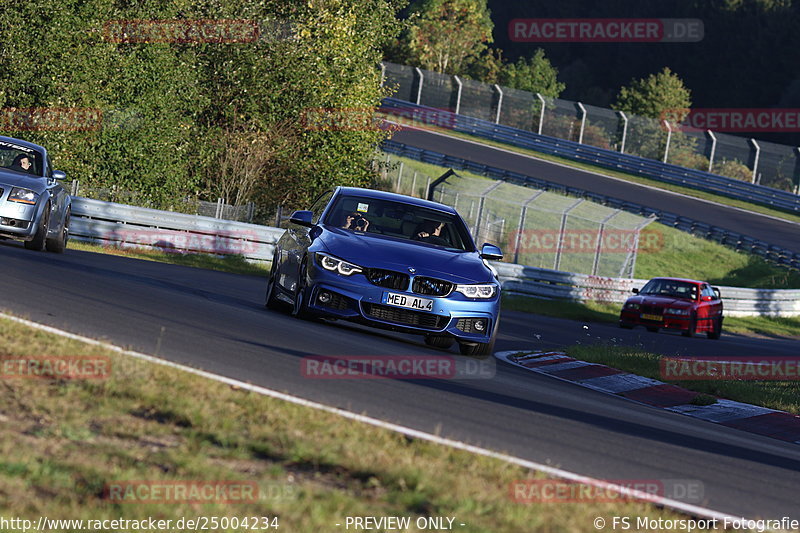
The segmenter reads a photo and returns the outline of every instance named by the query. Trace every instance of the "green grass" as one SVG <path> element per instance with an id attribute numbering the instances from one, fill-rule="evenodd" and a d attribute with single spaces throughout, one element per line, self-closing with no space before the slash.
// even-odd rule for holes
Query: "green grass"
<path id="1" fill-rule="evenodd" d="M 142 248 L 123 248 L 78 242 L 73 239 L 69 241 L 68 248 L 74 250 L 115 255 L 132 258 L 227 272 L 237 274 L 263 276 L 268 272 L 269 263 L 255 263 L 247 261 L 243 256 L 235 255 L 218 256 L 208 254 L 163 252 Z"/>
<path id="2" fill-rule="evenodd" d="M 779 218 L 800 223 L 800 215 L 773 209 L 769 207 L 698 190 L 687 187 L 665 183 L 660 181 L 617 171 L 585 163 L 572 161 L 568 159 L 550 155 L 510 145 L 463 133 L 441 128 L 425 126 L 426 129 L 430 129 L 454 137 L 474 141 L 491 146 L 502 148 L 507 150 L 572 167 L 622 179 L 626 181 L 652 186 L 661 189 L 676 192 L 690 196 Z"/>
<path id="3" fill-rule="evenodd" d="M 53 380 L 4 378 L 0 382 L 0 454 L 0 515 L 35 520 L 40 516 L 88 520 L 157 518 L 259 516 L 278 517 L 280 531 L 336 531 L 347 516 L 454 516 L 460 532 L 594 532 L 593 518 L 617 515 L 680 518 L 677 514 L 642 502 L 560 504 L 514 502 L 509 494 L 512 482 L 543 477 L 525 468 L 417 439 L 313 409 L 256 394 L 167 367 L 143 361 L 0 319 L 0 357 L 24 359 L 45 354 L 52 357 L 79 355 L 110 358 L 112 371 L 106 380 Z M 117 503 L 104 496 L 105 488 L 126 481 L 150 483 L 180 482 L 255 483 L 254 499 L 196 504 L 181 502 Z M 220 527 L 211 531 L 242 531 Z"/>
<path id="4" fill-rule="evenodd" d="M 618 304 L 603 302 L 584 302 L 540 299 L 511 295 L 503 295 L 502 308 L 506 310 L 525 312 L 547 316 L 579 321 L 607 323 L 617 324 L 622 304 Z M 737 333 L 749 335 L 753 334 L 770 336 L 791 337 L 800 337 L 800 317 L 726 317 L 724 321 L 723 332 Z"/>
<path id="5" fill-rule="evenodd" d="M 639 375 L 674 384 L 699 393 L 692 403 L 696 405 L 707 405 L 712 402 L 708 395 L 800 414 L 800 381 L 729 381 L 717 380 L 695 381 L 672 381 L 662 379 L 659 362 L 662 356 L 642 351 L 635 348 L 615 346 L 607 345 L 580 345 L 568 347 L 566 351 L 570 356 L 580 360 L 602 364 Z"/>

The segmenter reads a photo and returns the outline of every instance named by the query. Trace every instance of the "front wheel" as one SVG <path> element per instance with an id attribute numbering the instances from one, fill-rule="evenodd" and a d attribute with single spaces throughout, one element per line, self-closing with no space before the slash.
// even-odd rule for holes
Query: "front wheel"
<path id="1" fill-rule="evenodd" d="M 713 321 L 714 326 L 713 330 L 706 333 L 708 339 L 716 340 L 720 338 L 722 331 L 722 318 L 720 317 Z"/>
<path id="2" fill-rule="evenodd" d="M 46 246 L 47 251 L 55 253 L 63 253 L 66 248 L 69 236 L 70 211 L 67 211 L 62 228 L 57 237 L 53 239 L 46 239 L 45 248 Z"/>
<path id="3" fill-rule="evenodd" d="M 695 336 L 696 332 L 696 317 L 693 313 L 689 321 L 688 329 L 682 333 L 683 336 L 691 338 Z"/>
<path id="4" fill-rule="evenodd" d="M 425 344 L 432 347 L 444 349 L 447 349 L 451 347 L 455 341 L 453 337 L 440 335 L 425 335 L 424 340 Z"/>
<path id="5" fill-rule="evenodd" d="M 301 266 L 296 284 L 296 289 L 294 297 L 294 303 L 292 308 L 291 315 L 297 318 L 303 319 L 308 318 L 310 314 L 308 309 L 307 300 L 307 290 L 306 286 L 307 268 L 307 261 L 304 259 Z"/>
<path id="6" fill-rule="evenodd" d="M 494 338 L 488 343 L 472 343 L 474 344 L 459 343 L 459 348 L 461 355 L 469 356 L 482 357 L 493 355 L 494 351 Z"/>
<path id="7" fill-rule="evenodd" d="M 265 302 L 265 308 L 278 311 L 284 310 L 286 306 L 284 303 L 277 299 L 276 294 L 277 289 L 276 285 L 277 271 L 277 251 L 274 257 L 268 278 Z"/>
<path id="8" fill-rule="evenodd" d="M 24 247 L 27 249 L 37 251 L 42 251 L 45 249 L 46 239 L 48 229 L 50 212 L 50 205 L 49 202 L 45 207 L 42 217 L 40 221 L 33 239 L 29 241 L 24 241 Z"/>

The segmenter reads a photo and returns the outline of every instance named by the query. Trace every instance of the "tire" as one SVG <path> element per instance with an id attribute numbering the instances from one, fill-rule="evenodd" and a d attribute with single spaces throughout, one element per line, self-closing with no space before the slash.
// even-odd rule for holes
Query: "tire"
<path id="1" fill-rule="evenodd" d="M 720 338 L 722 331 L 722 322 L 721 318 L 717 318 L 713 321 L 714 325 L 713 330 L 706 333 L 708 339 L 717 340 Z"/>
<path id="2" fill-rule="evenodd" d="M 459 350 L 461 355 L 485 358 L 494 354 L 494 348 L 499 326 L 500 317 L 499 313 L 495 319 L 495 323 L 491 337 L 488 343 L 476 343 L 468 344 L 459 342 Z"/>
<path id="3" fill-rule="evenodd" d="M 634 325 L 628 323 L 620 322 L 619 325 L 620 328 L 629 330 L 634 329 Z"/>
<path id="4" fill-rule="evenodd" d="M 29 241 L 24 241 L 24 247 L 27 249 L 37 251 L 42 251 L 45 249 L 47 232 L 49 224 L 50 212 L 50 203 L 48 202 L 45 207 L 42 219 L 39 224 L 33 239 Z"/>
<path id="5" fill-rule="evenodd" d="M 684 336 L 690 338 L 694 337 L 696 333 L 696 315 L 692 314 L 690 319 L 688 329 L 681 334 Z"/>
<path id="6" fill-rule="evenodd" d="M 494 351 L 494 338 L 488 343 L 481 343 L 471 344 L 459 343 L 459 350 L 461 354 L 465 356 L 484 357 L 493 355 Z"/>
<path id="7" fill-rule="evenodd" d="M 63 227 L 58 237 L 54 239 L 47 239 L 45 245 L 47 251 L 55 253 L 62 253 L 65 251 L 69 237 L 70 210 L 68 210 L 65 216 Z"/>
<path id="8" fill-rule="evenodd" d="M 307 289 L 305 285 L 307 270 L 307 262 L 304 257 L 298 276 L 294 298 L 294 303 L 292 307 L 291 314 L 294 317 L 300 319 L 307 319 L 310 315 L 307 304 Z"/>
<path id="9" fill-rule="evenodd" d="M 646 328 L 648 332 L 655 333 L 657 333 L 658 332 L 660 328 L 655 326 L 647 326 Z"/>
<path id="10" fill-rule="evenodd" d="M 444 349 L 448 349 L 454 344 L 455 340 L 453 337 L 441 335 L 425 335 L 424 340 L 425 344 L 432 347 Z"/>
<path id="11" fill-rule="evenodd" d="M 276 251 L 268 277 L 265 301 L 265 308 L 277 311 L 283 311 L 287 309 L 287 305 L 276 298 L 276 281 L 277 259 L 277 249 Z"/>

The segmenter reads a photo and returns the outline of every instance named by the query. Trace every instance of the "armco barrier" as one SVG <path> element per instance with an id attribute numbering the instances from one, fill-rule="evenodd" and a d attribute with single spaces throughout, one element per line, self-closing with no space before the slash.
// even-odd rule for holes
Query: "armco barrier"
<path id="1" fill-rule="evenodd" d="M 709 239 L 742 251 L 755 254 L 784 267 L 800 269 L 800 254 L 790 250 L 747 236 L 672 213 L 584 190 L 555 183 L 539 178 L 476 163 L 468 160 L 410 146 L 391 140 L 385 140 L 381 148 L 386 152 L 440 166 L 469 171 L 496 179 L 582 198 L 644 216 L 655 216 L 660 223 Z"/>
<path id="2" fill-rule="evenodd" d="M 541 298 L 580 301 L 593 301 L 622 303 L 630 296 L 632 288 L 641 288 L 648 280 L 610 278 L 563 272 L 506 263 L 494 263 L 502 284 L 503 291 L 509 294 Z M 800 290 L 781 290 L 753 289 L 719 286 L 724 304 L 724 315 L 729 316 L 800 316 Z"/>
<path id="3" fill-rule="evenodd" d="M 381 110 L 387 113 L 407 117 L 424 117 L 439 116 L 438 122 L 446 123 L 450 129 L 495 141 L 609 169 L 641 176 L 663 182 L 721 195 L 727 197 L 768 206 L 793 213 L 800 213 L 800 197 L 789 192 L 687 168 L 562 139 L 551 137 L 433 108 L 418 105 L 405 101 L 387 97 L 382 103 Z"/>
<path id="4" fill-rule="evenodd" d="M 221 255 L 238 254 L 252 261 L 271 261 L 274 250 L 274 244 L 283 232 L 281 229 L 202 216 L 163 211 L 77 197 L 72 197 L 71 238 L 103 245 L 132 246 L 161 250 L 209 253 Z"/>
<path id="5" fill-rule="evenodd" d="M 224 255 L 237 254 L 255 261 L 271 261 L 274 250 L 274 244 L 285 230 L 277 228 L 144 208 L 77 197 L 72 197 L 71 238 L 105 245 L 142 247 L 151 249 Z M 609 278 L 549 270 L 508 263 L 493 262 L 493 266 L 497 269 L 503 288 L 507 293 L 533 297 L 582 301 L 592 300 L 624 303 L 632 288 L 644 286 L 645 280 Z M 760 315 L 793 316 L 800 315 L 800 290 L 767 290 L 720 287 L 725 303 L 726 314 L 730 316 L 749 316 Z"/>

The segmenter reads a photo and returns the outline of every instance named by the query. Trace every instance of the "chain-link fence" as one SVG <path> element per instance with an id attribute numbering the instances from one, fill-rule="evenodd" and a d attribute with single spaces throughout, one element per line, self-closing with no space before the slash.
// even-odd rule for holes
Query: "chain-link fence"
<path id="1" fill-rule="evenodd" d="M 800 148 L 761 141 L 733 135 L 682 127 L 664 120 L 646 118 L 572 101 L 544 97 L 538 94 L 441 74 L 412 67 L 385 62 L 383 66 L 384 84 L 396 88 L 395 98 L 554 137 L 713 173 L 796 193 L 800 192 Z"/>
<path id="2" fill-rule="evenodd" d="M 653 220 L 591 202 L 487 178 L 467 177 L 451 171 L 444 180 L 410 168 L 386 155 L 386 161 L 392 163 L 384 171 L 384 182 L 395 192 L 434 200 L 454 207 L 466 221 L 477 243 L 490 242 L 503 248 L 507 261 L 543 268 L 610 277 L 633 277 L 637 253 L 657 251 L 664 243 L 659 232 L 640 231 Z"/>

